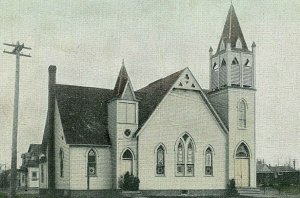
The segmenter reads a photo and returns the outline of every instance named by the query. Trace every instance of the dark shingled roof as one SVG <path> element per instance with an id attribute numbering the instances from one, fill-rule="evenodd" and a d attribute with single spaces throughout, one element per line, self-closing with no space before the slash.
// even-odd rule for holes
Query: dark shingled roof
<path id="1" fill-rule="evenodd" d="M 33 152 L 39 155 L 41 152 L 41 146 L 43 145 L 39 144 L 30 144 L 28 151 L 29 152 Z"/>
<path id="2" fill-rule="evenodd" d="M 183 71 L 184 70 L 181 70 L 168 76 L 164 78 L 158 80 L 135 92 L 135 93 L 137 97 L 139 101 L 140 99 L 139 106 L 139 128 L 141 128 L 151 115 L 155 109 L 162 100 L 167 93 L 171 88 L 175 82 L 179 77 Z"/>
<path id="3" fill-rule="evenodd" d="M 69 144 L 85 144 L 106 145 L 110 145 L 110 141 L 108 131 L 108 127 L 107 102 L 115 97 L 115 91 L 107 89 L 95 88 L 56 84 L 56 97 L 66 142 Z M 178 78 L 182 71 L 182 70 L 171 75 L 156 81 L 141 89 L 135 92 L 139 100 L 139 127 L 141 127 L 147 120 L 169 90 Z M 48 131 L 46 127 L 44 131 Z M 48 134 L 44 134 L 45 137 Z"/>
<path id="4" fill-rule="evenodd" d="M 240 38 L 242 45 L 242 50 L 248 51 L 248 48 L 243 35 L 239 22 L 234 9 L 233 5 L 231 5 L 228 13 L 226 21 L 224 27 L 222 35 L 218 46 L 218 50 L 216 51 L 220 51 L 221 42 L 225 42 L 224 44 L 228 43 L 228 41 L 231 45 L 231 48 L 235 48 L 237 39 Z"/>
<path id="5" fill-rule="evenodd" d="M 56 84 L 56 96 L 58 107 L 65 136 L 66 142 L 69 144 L 85 144 L 106 145 L 110 145 L 110 141 L 107 129 L 107 101 L 113 98 L 113 90 L 96 88 L 75 86 L 67 85 L 62 85 Z"/>

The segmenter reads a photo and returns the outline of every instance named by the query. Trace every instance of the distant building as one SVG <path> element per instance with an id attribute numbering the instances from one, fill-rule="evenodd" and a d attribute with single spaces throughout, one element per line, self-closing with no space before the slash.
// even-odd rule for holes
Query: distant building
<path id="1" fill-rule="evenodd" d="M 264 186 L 262 185 L 268 186 L 272 185 L 276 183 L 284 183 L 285 185 L 298 184 L 299 184 L 300 178 L 300 171 L 296 169 L 289 165 L 278 166 L 274 166 L 268 165 L 262 162 L 263 161 L 258 161 L 256 166 L 257 176 L 257 185 Z"/>
<path id="2" fill-rule="evenodd" d="M 19 171 L 19 181 L 20 179 L 19 185 L 20 187 L 29 188 L 38 188 L 39 186 L 39 157 L 41 150 L 41 145 L 39 144 L 30 144 L 28 151 L 28 152 L 21 155 L 22 159 L 22 164 Z"/>
<path id="3" fill-rule="evenodd" d="M 49 66 L 49 86 L 48 111 L 42 146 L 43 153 L 40 159 L 40 193 L 48 193 L 68 194 L 72 197 L 80 196 L 84 197 L 99 196 L 109 197 L 105 192 L 114 192 L 120 189 L 120 182 L 127 171 L 140 179 L 140 191 L 148 195 L 157 194 L 175 195 L 186 194 L 194 195 L 205 194 L 224 194 L 230 180 L 234 179 L 238 188 L 256 188 L 255 131 L 255 43 L 252 44 L 252 51 L 248 48 L 233 7 L 231 4 L 219 44 L 215 53 L 210 48 L 210 90 L 203 90 L 188 67 L 156 81 L 139 90 L 134 90 L 124 64 L 122 66 L 114 89 L 95 88 L 56 84 L 56 66 Z"/>

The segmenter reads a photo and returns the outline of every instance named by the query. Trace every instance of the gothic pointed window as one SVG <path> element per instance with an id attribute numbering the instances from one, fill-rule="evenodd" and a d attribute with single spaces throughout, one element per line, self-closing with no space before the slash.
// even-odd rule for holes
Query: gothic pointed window
<path id="1" fill-rule="evenodd" d="M 177 152 L 177 175 L 180 176 L 184 176 L 184 150 L 183 143 L 181 140 L 178 145 Z"/>
<path id="2" fill-rule="evenodd" d="M 193 147 L 192 142 L 189 142 L 187 152 L 187 175 L 189 176 L 193 176 L 194 174 L 194 151 Z"/>
<path id="3" fill-rule="evenodd" d="M 205 152 L 205 175 L 210 176 L 214 175 L 213 174 L 213 159 L 212 150 L 211 148 L 207 148 Z"/>
<path id="4" fill-rule="evenodd" d="M 185 134 L 179 138 L 176 150 L 177 159 L 176 170 L 176 176 L 194 176 L 194 146 L 193 142 L 191 138 L 188 134 Z"/>
<path id="5" fill-rule="evenodd" d="M 60 148 L 59 155 L 60 169 L 60 177 L 63 177 L 64 175 L 64 154 L 62 150 Z"/>
<path id="6" fill-rule="evenodd" d="M 95 176 L 96 174 L 96 154 L 94 150 L 92 148 L 88 153 L 88 163 L 87 161 L 88 165 L 87 163 L 88 167 L 88 172 L 89 176 Z"/>
<path id="7" fill-rule="evenodd" d="M 156 170 L 156 174 L 159 175 L 164 175 L 165 173 L 165 151 L 163 146 L 161 145 L 160 145 L 157 150 L 156 152 L 157 156 Z"/>
<path id="8" fill-rule="evenodd" d="M 246 116 L 246 104 L 244 100 L 242 100 L 239 102 L 238 109 L 238 124 L 239 128 L 245 128 L 247 127 Z"/>
<path id="9" fill-rule="evenodd" d="M 241 143 L 237 149 L 236 153 L 236 157 L 241 158 L 249 158 L 250 154 L 249 156 L 249 150 L 247 146 L 246 147 L 245 143 Z"/>

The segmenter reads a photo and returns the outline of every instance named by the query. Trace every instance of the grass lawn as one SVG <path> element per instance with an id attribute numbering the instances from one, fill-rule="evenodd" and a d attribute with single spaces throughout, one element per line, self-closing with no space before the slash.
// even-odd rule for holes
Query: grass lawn
<path id="1" fill-rule="evenodd" d="M 294 185 L 290 186 L 285 186 L 281 187 L 280 192 L 286 193 L 289 194 L 300 194 L 300 185 Z"/>

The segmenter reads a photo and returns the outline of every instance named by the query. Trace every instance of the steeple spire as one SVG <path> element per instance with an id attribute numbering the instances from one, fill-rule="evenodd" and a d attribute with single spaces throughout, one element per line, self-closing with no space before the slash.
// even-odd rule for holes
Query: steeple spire
<path id="1" fill-rule="evenodd" d="M 227 46 L 227 44 L 230 44 L 231 49 L 239 48 L 240 49 L 247 50 L 248 52 L 248 48 L 243 35 L 240 25 L 233 6 L 231 1 L 231 3 L 230 8 L 228 12 L 222 35 L 218 46 L 218 50 L 216 51 L 220 51 L 224 49 L 225 48 L 221 46 Z"/>
<path id="2" fill-rule="evenodd" d="M 114 95 L 118 97 L 122 94 L 125 88 L 126 84 L 129 79 L 129 77 L 125 67 L 124 60 L 123 58 L 122 62 L 122 66 L 119 73 L 116 84 L 115 85 L 114 91 Z"/>

